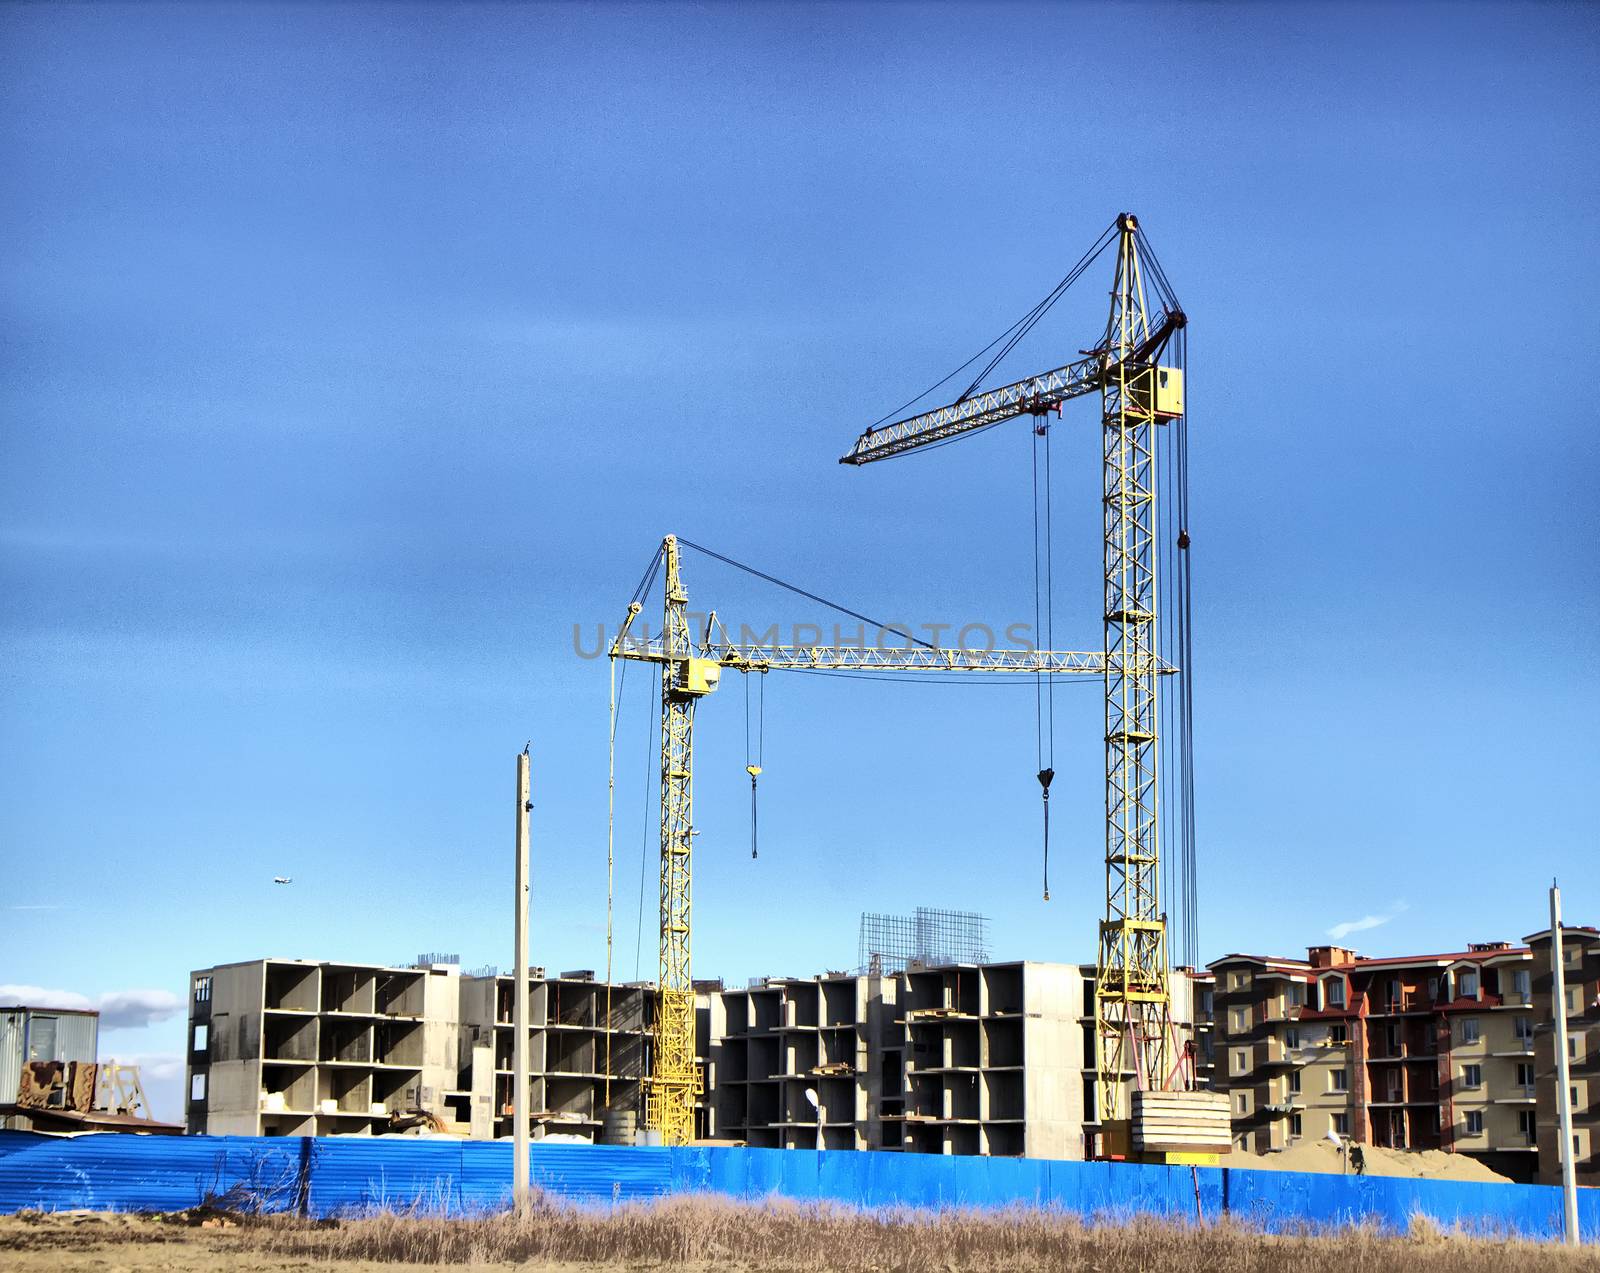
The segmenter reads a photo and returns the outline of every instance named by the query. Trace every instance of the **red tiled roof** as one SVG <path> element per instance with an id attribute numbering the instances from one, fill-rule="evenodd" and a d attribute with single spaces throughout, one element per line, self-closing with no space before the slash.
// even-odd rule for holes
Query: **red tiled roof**
<path id="1" fill-rule="evenodd" d="M 1361 957 L 1349 963 L 1331 965 L 1333 969 L 1346 970 L 1358 968 L 1369 969 L 1380 967 L 1415 964 L 1467 962 L 1484 963 L 1495 959 L 1532 953 L 1526 946 L 1486 951 L 1471 951 L 1385 957 Z"/>

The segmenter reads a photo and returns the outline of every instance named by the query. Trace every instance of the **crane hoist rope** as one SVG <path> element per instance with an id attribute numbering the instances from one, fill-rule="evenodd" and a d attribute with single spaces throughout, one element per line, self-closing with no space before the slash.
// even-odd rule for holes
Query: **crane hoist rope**
<path id="1" fill-rule="evenodd" d="M 1030 433 L 1032 466 L 1033 534 L 1034 639 L 1046 648 L 1053 647 L 1053 531 L 1050 432 L 1047 416 L 1040 414 Z M 1041 790 L 1043 825 L 1042 858 L 1042 898 L 1050 901 L 1049 878 L 1049 800 L 1055 772 L 1053 750 L 1055 677 L 1043 672 L 1036 675 L 1035 714 L 1037 779 Z M 1041 448 L 1044 454 L 1042 481 L 1039 459 Z"/>
<path id="2" fill-rule="evenodd" d="M 764 772 L 762 764 L 764 748 L 764 699 L 765 675 L 757 679 L 755 745 L 752 749 L 750 677 L 744 677 L 745 703 L 745 742 L 746 772 L 750 775 L 751 789 L 750 812 L 750 834 L 751 856 L 753 860 L 758 858 L 757 805 L 757 779 Z"/>

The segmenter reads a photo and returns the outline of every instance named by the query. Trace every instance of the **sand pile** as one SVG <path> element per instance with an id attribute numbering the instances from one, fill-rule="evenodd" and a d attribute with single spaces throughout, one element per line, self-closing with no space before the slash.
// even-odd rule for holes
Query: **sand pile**
<path id="1" fill-rule="evenodd" d="M 1394 1150 L 1364 1145 L 1362 1149 L 1368 1175 L 1421 1177 L 1439 1179 L 1496 1182 L 1508 1182 L 1508 1178 L 1495 1172 L 1468 1155 L 1435 1150 L 1415 1151 Z M 1283 1151 L 1261 1154 L 1235 1152 L 1225 1156 L 1220 1164 L 1236 1168 L 1339 1173 L 1342 1169 L 1341 1151 L 1326 1139 L 1301 1143 Z"/>

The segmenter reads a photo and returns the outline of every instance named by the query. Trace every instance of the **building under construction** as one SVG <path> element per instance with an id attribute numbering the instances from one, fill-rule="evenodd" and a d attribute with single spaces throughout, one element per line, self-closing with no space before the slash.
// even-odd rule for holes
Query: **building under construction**
<path id="1" fill-rule="evenodd" d="M 696 1067 L 702 1079 L 694 1107 L 694 1136 L 779 1148 L 885 1149 L 936 1153 L 1081 1158 L 1097 1128 L 1094 966 L 1025 962 L 924 964 L 913 957 L 902 971 L 763 979 L 741 990 L 706 981 L 695 985 Z M 191 975 L 187 1128 L 192 1133 L 270 1135 L 371 1135 L 416 1128 L 486 1139 L 512 1135 L 513 977 L 462 975 L 456 966 L 394 967 L 301 960 L 258 960 L 198 970 Z M 552 975 L 529 969 L 530 1134 L 536 1138 L 633 1141 L 641 1124 L 660 996 L 652 984 L 607 984 L 586 971 Z M 1172 978 L 1171 1001 L 1187 1035 L 1193 982 L 1182 970 Z"/>

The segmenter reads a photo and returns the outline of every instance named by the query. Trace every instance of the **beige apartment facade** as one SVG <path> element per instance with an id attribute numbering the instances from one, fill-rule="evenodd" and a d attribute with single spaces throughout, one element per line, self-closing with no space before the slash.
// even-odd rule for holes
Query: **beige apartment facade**
<path id="1" fill-rule="evenodd" d="M 1534 957 L 1530 949 L 1500 942 L 1475 945 L 1464 952 L 1370 960 L 1337 946 L 1312 947 L 1306 960 L 1233 954 L 1209 965 L 1216 979 L 1213 1019 L 1216 1057 L 1213 1084 L 1229 1095 L 1236 1148 L 1266 1153 L 1330 1136 L 1378 1146 L 1470 1153 L 1514 1178 L 1531 1179 L 1537 1170 Z"/>

